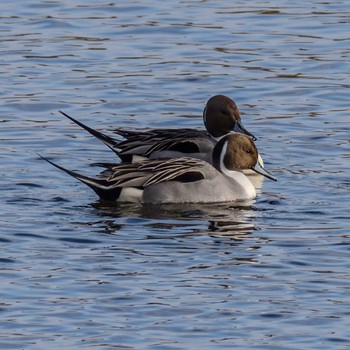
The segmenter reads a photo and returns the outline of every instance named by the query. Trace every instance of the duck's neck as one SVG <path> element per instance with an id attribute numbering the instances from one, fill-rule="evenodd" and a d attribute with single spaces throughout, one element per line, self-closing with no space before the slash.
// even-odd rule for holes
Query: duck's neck
<path id="1" fill-rule="evenodd" d="M 226 134 L 219 136 L 216 137 L 214 136 L 208 131 L 208 135 L 214 140 L 217 142 L 218 142 L 223 138 L 228 135 L 232 134 L 236 134 L 236 132 L 235 131 L 231 131 Z"/>
<path id="2" fill-rule="evenodd" d="M 226 137 L 222 137 L 217 143 L 214 148 L 213 150 L 212 159 L 212 163 L 215 168 L 220 172 L 222 172 L 222 168 L 224 157 L 226 153 L 227 149 L 227 139 Z"/>
<path id="3" fill-rule="evenodd" d="M 242 172 L 238 170 L 233 170 L 227 169 L 224 163 L 224 159 L 227 149 L 228 142 L 226 138 L 222 138 L 215 147 L 213 153 L 213 166 L 219 171 L 228 177 L 232 179 L 242 187 L 249 197 L 255 197 L 256 193 L 255 188 L 252 183 L 246 175 Z"/>
<path id="4" fill-rule="evenodd" d="M 226 135 L 223 136 L 215 137 L 209 133 L 209 136 L 214 140 L 217 142 L 218 142 Z"/>

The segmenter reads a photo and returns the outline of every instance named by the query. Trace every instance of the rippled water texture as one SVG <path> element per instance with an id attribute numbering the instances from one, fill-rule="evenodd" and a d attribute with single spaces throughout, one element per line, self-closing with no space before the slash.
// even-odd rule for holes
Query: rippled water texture
<path id="1" fill-rule="evenodd" d="M 275 349 L 348 349 L 350 340 L 349 170 L 350 3 L 346 1 L 154 1 L 24 1 L 20 3 L 3 0 L 0 5 L 0 86 L 1 109 L 0 160 L 0 240 L 1 244 L 0 271 L 0 349 L 8 349 Z M 250 205 L 239 207 L 227 205 L 145 207 L 132 205 L 107 206 L 99 203 L 94 193 L 76 181 L 39 159 L 37 151 L 62 165 L 92 175 L 97 169 L 89 167 L 90 162 L 116 160 L 114 153 L 58 114 L 62 110 L 103 131 L 113 127 L 143 128 L 154 127 L 202 127 L 201 113 L 208 97 L 220 93 L 232 97 L 238 104 L 246 127 L 258 137 L 257 144 L 269 170 L 279 179 L 277 183 L 265 180 L 257 199 Z"/>

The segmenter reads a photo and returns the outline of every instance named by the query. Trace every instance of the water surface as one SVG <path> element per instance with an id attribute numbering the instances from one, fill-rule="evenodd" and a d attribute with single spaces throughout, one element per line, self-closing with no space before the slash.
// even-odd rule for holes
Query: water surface
<path id="1" fill-rule="evenodd" d="M 201 1 L 123 1 L 113 2 L 28 0 L 19 5 L 9 1 L 1 1 L 0 48 L 1 99 L 0 170 L 1 205 L 0 230 L 1 256 L 0 349 L 114 349 L 348 349 L 350 340 L 349 199 L 349 135 L 350 7 L 346 1 Z M 265 180 L 256 201 L 245 206 L 223 205 L 146 207 L 135 205 L 108 206 L 99 202 L 92 191 L 40 160 L 36 153 L 42 153 L 62 165 L 89 174 L 96 173 L 90 162 L 115 160 L 114 154 L 79 128 L 61 117 L 57 110 L 63 110 L 92 126 L 106 131 L 112 127 L 142 128 L 157 127 L 202 127 L 201 113 L 208 97 L 220 93 L 232 97 L 238 104 L 246 127 L 258 137 L 257 145 L 269 170 L 279 178 L 277 183 Z"/>

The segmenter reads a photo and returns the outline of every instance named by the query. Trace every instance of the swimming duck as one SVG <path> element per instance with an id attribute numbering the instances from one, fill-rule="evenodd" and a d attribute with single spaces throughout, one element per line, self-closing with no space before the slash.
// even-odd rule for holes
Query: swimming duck
<path id="1" fill-rule="evenodd" d="M 122 202 L 135 202 L 156 204 L 167 203 L 206 203 L 240 201 L 256 198 L 256 190 L 246 175 L 241 172 L 242 169 L 250 169 L 273 180 L 277 180 L 259 164 L 257 149 L 252 139 L 245 135 L 236 133 L 227 135 L 220 140 L 215 146 L 212 153 L 212 165 L 200 159 L 185 157 L 165 159 L 147 160 L 137 163 L 123 163 L 112 165 L 98 178 L 88 177 L 62 167 L 41 156 L 46 161 L 82 182 L 94 190 L 102 200 Z"/>
<path id="2" fill-rule="evenodd" d="M 103 142 L 119 156 L 123 162 L 128 162 L 139 161 L 147 158 L 152 159 L 181 157 L 186 156 L 205 160 L 211 164 L 213 148 L 219 139 L 230 133 L 235 132 L 249 135 L 253 140 L 257 140 L 250 132 L 245 129 L 242 123 L 239 111 L 235 102 L 227 96 L 221 95 L 216 95 L 209 99 L 203 111 L 203 120 L 207 130 L 199 130 L 187 128 L 173 129 L 155 129 L 142 132 L 138 131 L 131 131 L 120 129 L 115 129 L 114 132 L 120 136 L 125 137 L 124 141 L 117 140 L 89 127 L 61 111 L 60 113 L 87 131 L 98 139 Z M 261 158 L 259 162 L 263 165 Z"/>

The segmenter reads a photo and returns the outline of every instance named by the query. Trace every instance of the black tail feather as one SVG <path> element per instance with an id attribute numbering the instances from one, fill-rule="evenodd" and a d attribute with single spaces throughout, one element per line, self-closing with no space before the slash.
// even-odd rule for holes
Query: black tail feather
<path id="1" fill-rule="evenodd" d="M 39 154 L 38 155 L 39 157 L 52 165 L 57 168 L 71 176 L 80 181 L 91 188 L 101 199 L 108 201 L 116 201 L 120 194 L 122 188 L 114 187 L 104 179 L 91 178 L 65 168 L 53 162 Z"/>
<path id="2" fill-rule="evenodd" d="M 99 140 L 105 144 L 114 152 L 119 156 L 119 152 L 118 148 L 117 148 L 120 141 L 118 141 L 96 130 L 91 128 L 79 121 L 70 116 L 64 112 L 63 111 L 59 111 L 62 115 L 69 119 L 76 124 L 88 132 Z"/>

